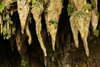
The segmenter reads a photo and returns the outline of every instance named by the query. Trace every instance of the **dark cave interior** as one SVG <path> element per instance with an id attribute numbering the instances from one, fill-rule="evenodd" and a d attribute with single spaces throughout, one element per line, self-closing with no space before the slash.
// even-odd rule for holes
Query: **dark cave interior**
<path id="1" fill-rule="evenodd" d="M 74 61 L 77 62 L 82 61 L 86 62 L 88 61 L 86 55 L 85 56 L 84 46 L 83 46 L 81 38 L 79 36 L 80 47 L 78 49 L 74 46 L 71 43 L 73 43 L 74 42 L 73 37 L 70 26 L 69 20 L 68 20 L 69 18 L 67 14 L 67 10 L 68 0 L 64 0 L 63 6 L 62 13 L 60 16 L 58 27 L 58 29 L 56 39 L 59 42 L 55 42 L 60 45 L 56 45 L 56 48 L 57 50 L 60 46 L 63 52 L 63 47 L 66 47 L 65 49 L 67 49 L 66 41 L 66 37 L 70 34 L 70 43 L 71 45 L 69 46 L 71 46 L 70 50 L 71 48 L 70 54 L 73 62 L 72 63 L 73 66 L 71 67 L 75 67 L 73 63 Z M 10 41 L 8 40 L 4 40 L 2 35 L 0 35 L 0 67 L 22 67 L 20 66 L 21 62 L 20 64 L 21 60 L 21 57 L 17 50 L 17 48 L 16 43 L 14 38 L 14 47 L 13 45 L 14 50 L 12 52 L 12 46 L 11 48 Z M 33 20 L 32 18 L 32 23 L 30 23 L 29 27 L 30 29 L 33 41 L 31 45 L 28 45 L 28 48 L 26 53 L 28 53 L 30 60 L 29 58 L 30 62 L 30 67 L 33 63 L 33 65 L 40 65 L 37 67 L 44 67 L 43 60 L 43 53 L 38 40 L 36 33 L 35 27 L 35 23 L 34 18 Z M 97 57 L 99 50 L 100 44 L 99 40 L 100 42 L 100 34 L 97 38 L 93 38 L 93 40 L 90 40 L 88 41 L 89 45 L 90 52 L 90 56 L 89 58 L 95 57 L 92 55 L 94 54 L 94 52 Z M 43 12 L 41 23 L 42 21 L 42 31 L 41 33 L 43 37 L 45 43 L 48 44 L 49 42 L 49 46 L 51 44 L 51 40 L 50 36 L 47 36 L 46 26 L 44 17 L 44 13 Z M 12 17 L 11 15 L 12 20 L 17 23 L 16 27 L 20 27 L 20 22 L 18 18 L 19 18 L 17 11 L 15 12 L 14 13 Z M 100 0 L 98 0 L 98 10 L 100 14 Z M 97 65 L 94 66 L 97 67 L 100 65 L 98 62 Z M 96 41 L 98 43 L 93 43 Z M 31 17 L 33 18 L 32 15 L 31 13 Z M 99 24 L 98 27 L 100 24 L 100 22 Z M 99 27 L 98 28 L 100 31 Z M 26 43 L 28 44 L 27 41 Z M 93 48 L 95 47 L 96 49 Z M 97 61 L 99 62 L 98 59 Z M 26 39 L 28 39 L 27 37 Z M 94 62 L 96 62 L 95 60 Z M 89 0 L 88 1 L 89 3 Z"/>

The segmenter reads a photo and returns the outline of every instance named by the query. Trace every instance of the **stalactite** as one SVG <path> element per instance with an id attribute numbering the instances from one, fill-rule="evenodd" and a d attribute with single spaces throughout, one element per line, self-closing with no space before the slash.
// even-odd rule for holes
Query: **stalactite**
<path id="1" fill-rule="evenodd" d="M 47 32 L 50 33 L 52 40 L 52 47 L 55 52 L 55 41 L 58 27 L 58 23 L 59 19 L 62 9 L 63 5 L 62 7 L 62 0 L 50 0 L 50 4 L 48 8 L 46 9 L 48 10 L 46 14 L 45 12 L 45 17 L 47 29 Z M 57 21 L 57 23 L 53 22 L 55 23 L 53 25 L 51 21 L 50 23 L 50 20 Z M 57 27 L 55 30 L 54 26 L 56 23 Z"/>
<path id="2" fill-rule="evenodd" d="M 91 12 L 87 9 L 84 10 L 83 5 L 86 4 L 86 0 L 85 1 L 81 0 L 80 1 L 74 0 L 75 5 L 77 9 L 77 10 L 73 12 L 71 17 L 70 18 L 70 22 L 73 35 L 76 47 L 78 48 L 78 30 L 80 32 L 82 40 L 83 40 L 84 46 L 86 53 L 87 56 L 89 56 L 89 52 L 87 40 L 88 35 L 89 31 L 89 28 L 91 16 Z M 79 7 L 79 5 L 80 5 L 80 6 Z M 75 7 L 74 6 L 74 8 L 75 8 Z M 80 11 L 81 10 L 83 11 Z"/>
<path id="3" fill-rule="evenodd" d="M 17 0 L 17 4 L 18 8 L 19 17 L 21 25 L 21 33 L 24 34 L 24 28 L 26 31 L 26 33 L 28 36 L 29 37 L 28 42 L 30 45 L 32 43 L 32 39 L 31 34 L 29 30 L 29 22 L 27 21 L 28 19 L 27 20 L 29 13 L 30 8 L 29 10 L 30 7 L 28 1 L 23 0 L 19 1 L 21 0 Z"/>
<path id="4" fill-rule="evenodd" d="M 98 0 L 91 0 L 91 3 L 93 3 L 93 2 L 97 4 L 93 5 L 93 10 L 92 8 L 91 15 L 92 15 L 91 18 L 91 23 L 93 30 L 93 31 L 97 28 L 98 22 L 98 14 L 97 16 L 96 11 L 98 11 L 98 6 L 97 8 L 98 4 Z"/>
<path id="5" fill-rule="evenodd" d="M 86 55 L 89 56 L 89 50 L 88 50 L 87 37 L 88 37 L 88 33 L 89 33 L 90 17 L 88 14 L 90 14 L 89 11 L 87 12 L 88 14 L 84 14 L 84 15 L 79 17 L 79 18 L 75 18 L 76 20 L 75 22 L 79 31 L 80 31 L 81 37 L 82 39 L 84 44 L 85 50 L 86 51 Z M 78 20 L 78 21 L 77 21 Z"/>
<path id="6" fill-rule="evenodd" d="M 75 13 L 74 12 L 72 16 L 70 16 L 70 24 L 73 35 L 75 43 L 75 45 L 78 49 L 79 46 L 78 37 L 78 29 L 74 21 L 75 20 L 74 17 Z"/>
<path id="7" fill-rule="evenodd" d="M 32 38 L 31 33 L 29 29 L 29 22 L 26 22 L 26 26 L 25 29 L 26 33 L 29 38 L 28 39 L 28 44 L 30 45 L 32 42 Z"/>
<path id="8" fill-rule="evenodd" d="M 21 25 L 21 33 L 24 34 L 24 31 L 26 23 L 27 18 L 29 13 L 29 9 L 30 7 L 28 1 L 24 0 L 17 0 L 17 4 L 18 8 L 19 17 Z"/>
<path id="9" fill-rule="evenodd" d="M 44 44 L 41 34 L 42 28 L 41 19 L 42 13 L 44 9 L 43 8 L 43 4 L 41 3 L 38 4 L 41 6 L 37 7 L 33 5 L 34 7 L 34 9 L 33 7 L 31 11 L 35 20 L 36 26 L 36 33 L 38 37 L 38 39 L 40 43 L 40 45 L 43 51 L 45 56 L 47 56 L 46 49 L 44 45 Z"/>

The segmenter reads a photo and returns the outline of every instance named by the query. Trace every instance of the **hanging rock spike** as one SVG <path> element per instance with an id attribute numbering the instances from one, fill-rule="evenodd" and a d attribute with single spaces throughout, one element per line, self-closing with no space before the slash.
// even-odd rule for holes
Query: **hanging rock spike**
<path id="1" fill-rule="evenodd" d="M 74 19 L 75 21 L 74 15 L 75 17 L 75 13 L 72 13 L 74 14 L 70 16 L 70 24 L 73 35 L 74 39 L 75 45 L 78 49 L 79 46 L 78 37 L 78 29 L 76 25 Z"/>
<path id="2" fill-rule="evenodd" d="M 28 39 L 28 44 L 30 45 L 32 42 L 32 38 L 31 33 L 29 29 L 29 22 L 26 22 L 26 26 L 25 29 L 26 33 L 29 38 Z"/>
<path id="3" fill-rule="evenodd" d="M 23 35 L 24 33 L 24 31 L 26 22 L 29 12 L 29 3 L 25 0 L 17 0 L 18 12 L 21 25 L 21 31 Z"/>
<path id="4" fill-rule="evenodd" d="M 97 8 L 98 4 L 98 0 L 91 0 L 91 3 L 95 2 L 96 3 L 95 8 L 91 10 L 91 23 L 93 31 L 97 28 L 98 22 L 98 15 L 96 15 L 96 11 L 98 11 L 98 6 Z"/>
<path id="5" fill-rule="evenodd" d="M 33 5 L 35 8 L 32 8 L 31 12 L 33 15 L 36 25 L 36 32 L 38 39 L 40 43 L 40 45 L 43 51 L 45 56 L 47 56 L 46 49 L 44 45 L 44 44 L 41 34 L 42 29 L 41 18 L 43 10 L 44 10 L 43 6 L 44 5 L 40 3 L 38 4 L 41 6 L 37 7 Z"/>
<path id="6" fill-rule="evenodd" d="M 81 35 L 81 37 L 83 41 L 85 50 L 86 51 L 86 55 L 89 56 L 89 52 L 87 40 L 88 35 L 89 31 L 90 20 L 91 16 L 89 16 L 90 14 L 91 13 L 87 10 L 85 14 L 75 17 L 75 22 L 78 29 Z"/>
<path id="7" fill-rule="evenodd" d="M 47 9 L 48 11 L 45 15 L 46 24 L 47 28 L 47 32 L 50 33 L 52 40 L 52 48 L 54 52 L 55 50 L 55 46 L 56 36 L 58 27 L 58 23 L 59 19 L 62 9 L 63 5 L 62 7 L 62 0 L 50 0 L 50 4 L 48 8 Z M 55 30 L 54 28 L 54 24 L 51 24 L 50 21 L 51 19 L 55 19 L 57 22 L 57 28 Z"/>

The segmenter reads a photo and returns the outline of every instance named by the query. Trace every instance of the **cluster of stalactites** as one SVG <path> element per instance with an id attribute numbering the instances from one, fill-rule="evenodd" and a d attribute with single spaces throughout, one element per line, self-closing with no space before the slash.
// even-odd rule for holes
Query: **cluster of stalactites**
<path id="1" fill-rule="evenodd" d="M 91 1 L 92 4 L 92 1 L 94 2 L 96 2 L 96 8 L 91 10 L 86 9 L 84 10 L 83 5 L 88 3 L 87 2 L 86 0 L 74 0 L 72 1 L 71 2 L 75 1 L 74 2 L 75 7 L 73 8 L 76 8 L 70 17 L 70 24 L 74 39 L 75 43 L 75 45 L 78 49 L 79 45 L 78 40 L 78 32 L 80 32 L 82 40 L 83 40 L 83 42 L 85 50 L 87 56 L 89 56 L 89 52 L 87 40 L 88 35 L 89 31 L 90 22 L 91 20 L 92 27 L 94 31 L 97 27 L 98 23 L 98 18 L 96 14 L 95 15 L 95 10 L 97 10 L 97 0 L 94 0 L 94 1 L 92 0 Z M 80 12 L 82 13 L 77 13 L 80 11 Z M 82 12 L 83 10 L 84 11 L 85 12 Z M 81 10 L 82 10 L 81 12 L 80 9 Z"/>
<path id="2" fill-rule="evenodd" d="M 24 29 L 25 29 L 28 36 L 29 37 L 28 42 L 30 45 L 32 42 L 32 40 L 30 32 L 28 28 L 26 27 L 28 27 L 27 23 L 28 25 L 27 19 L 29 12 L 30 10 L 31 12 L 33 15 L 34 20 L 35 18 L 36 28 L 36 33 L 38 37 L 38 39 L 40 43 L 41 47 L 43 50 L 45 56 L 47 56 L 46 52 L 46 48 L 45 48 L 43 40 L 40 32 L 42 31 L 41 16 L 43 12 L 44 11 L 48 10 L 47 11 L 47 13 L 45 13 L 45 17 L 47 29 L 48 33 L 50 33 L 52 40 L 52 47 L 55 52 L 55 45 L 56 37 L 58 26 L 59 17 L 61 13 L 62 9 L 62 0 L 50 0 L 50 1 L 47 6 L 49 6 L 45 9 L 44 9 L 43 4 L 43 3 L 38 2 L 40 1 L 36 1 L 36 3 L 34 4 L 35 3 L 32 4 L 33 8 L 31 10 L 28 8 L 30 7 L 29 2 L 28 2 L 25 0 L 17 0 L 17 4 L 18 8 L 19 17 L 21 25 L 21 31 L 23 35 L 24 33 Z M 51 24 L 49 24 L 50 19 L 56 19 L 54 20 L 58 22 L 56 24 L 57 28 L 55 30 L 54 25 L 54 24 L 49 25 Z M 38 4 L 39 4 L 39 6 L 35 6 L 35 4 Z M 27 32 L 28 30 L 28 34 Z M 56 6 L 57 5 L 59 6 Z"/>

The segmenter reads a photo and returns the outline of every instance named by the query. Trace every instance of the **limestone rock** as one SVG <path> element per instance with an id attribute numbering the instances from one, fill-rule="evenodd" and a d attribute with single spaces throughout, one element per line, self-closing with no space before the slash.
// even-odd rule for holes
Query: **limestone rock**
<path id="1" fill-rule="evenodd" d="M 92 9 L 91 14 L 91 22 L 93 30 L 93 31 L 97 28 L 98 22 L 98 14 L 97 16 L 95 11 L 98 11 L 98 6 L 97 8 L 98 4 L 98 0 L 91 0 L 91 3 L 95 2 L 96 3 L 95 8 Z"/>
<path id="2" fill-rule="evenodd" d="M 75 14 L 74 12 L 72 16 L 70 16 L 70 24 L 73 35 L 74 39 L 75 45 L 78 49 L 79 46 L 78 41 L 78 29 L 76 25 L 74 20 L 75 20 L 74 16 Z"/>
<path id="3" fill-rule="evenodd" d="M 26 22 L 26 26 L 25 29 L 26 33 L 29 38 L 28 39 L 28 44 L 30 45 L 32 42 L 32 38 L 31 33 L 29 29 L 29 22 Z"/>
<path id="4" fill-rule="evenodd" d="M 23 35 L 24 33 L 24 31 L 26 22 L 29 12 L 29 7 L 30 7 L 28 2 L 25 0 L 17 0 L 17 4 L 19 17 L 21 25 L 21 31 Z"/>
<path id="5" fill-rule="evenodd" d="M 38 37 L 38 39 L 40 43 L 40 45 L 43 51 L 45 56 L 47 56 L 46 49 L 44 45 L 44 44 L 41 34 L 42 28 L 41 19 L 42 13 L 44 9 L 43 7 L 43 3 L 36 2 L 39 3 L 39 7 L 35 6 L 34 5 L 33 3 L 33 5 L 34 7 L 32 8 L 31 12 L 33 15 L 36 25 L 36 33 Z"/>
<path id="6" fill-rule="evenodd" d="M 90 17 L 91 19 L 90 14 L 88 10 L 85 14 L 77 16 L 75 19 L 75 22 L 78 29 L 81 35 L 82 41 L 83 39 L 84 46 L 86 53 L 87 56 L 89 56 L 89 52 L 88 47 L 87 39 L 89 31 L 90 19 Z"/>
<path id="7" fill-rule="evenodd" d="M 77 10 L 81 10 L 81 8 L 82 10 L 84 3 L 85 5 L 87 0 L 74 0 L 75 5 L 77 9 Z"/>
<path id="8" fill-rule="evenodd" d="M 55 52 L 55 43 L 57 31 L 58 27 L 58 23 L 59 19 L 62 9 L 63 5 L 62 7 L 62 0 L 50 0 L 50 4 L 47 9 L 48 11 L 49 12 L 45 13 L 45 17 L 47 29 L 47 32 L 50 33 L 52 40 L 52 47 Z M 57 28 L 55 30 L 54 27 L 55 22 L 53 25 L 50 21 L 52 19 L 56 21 L 57 21 Z"/>

